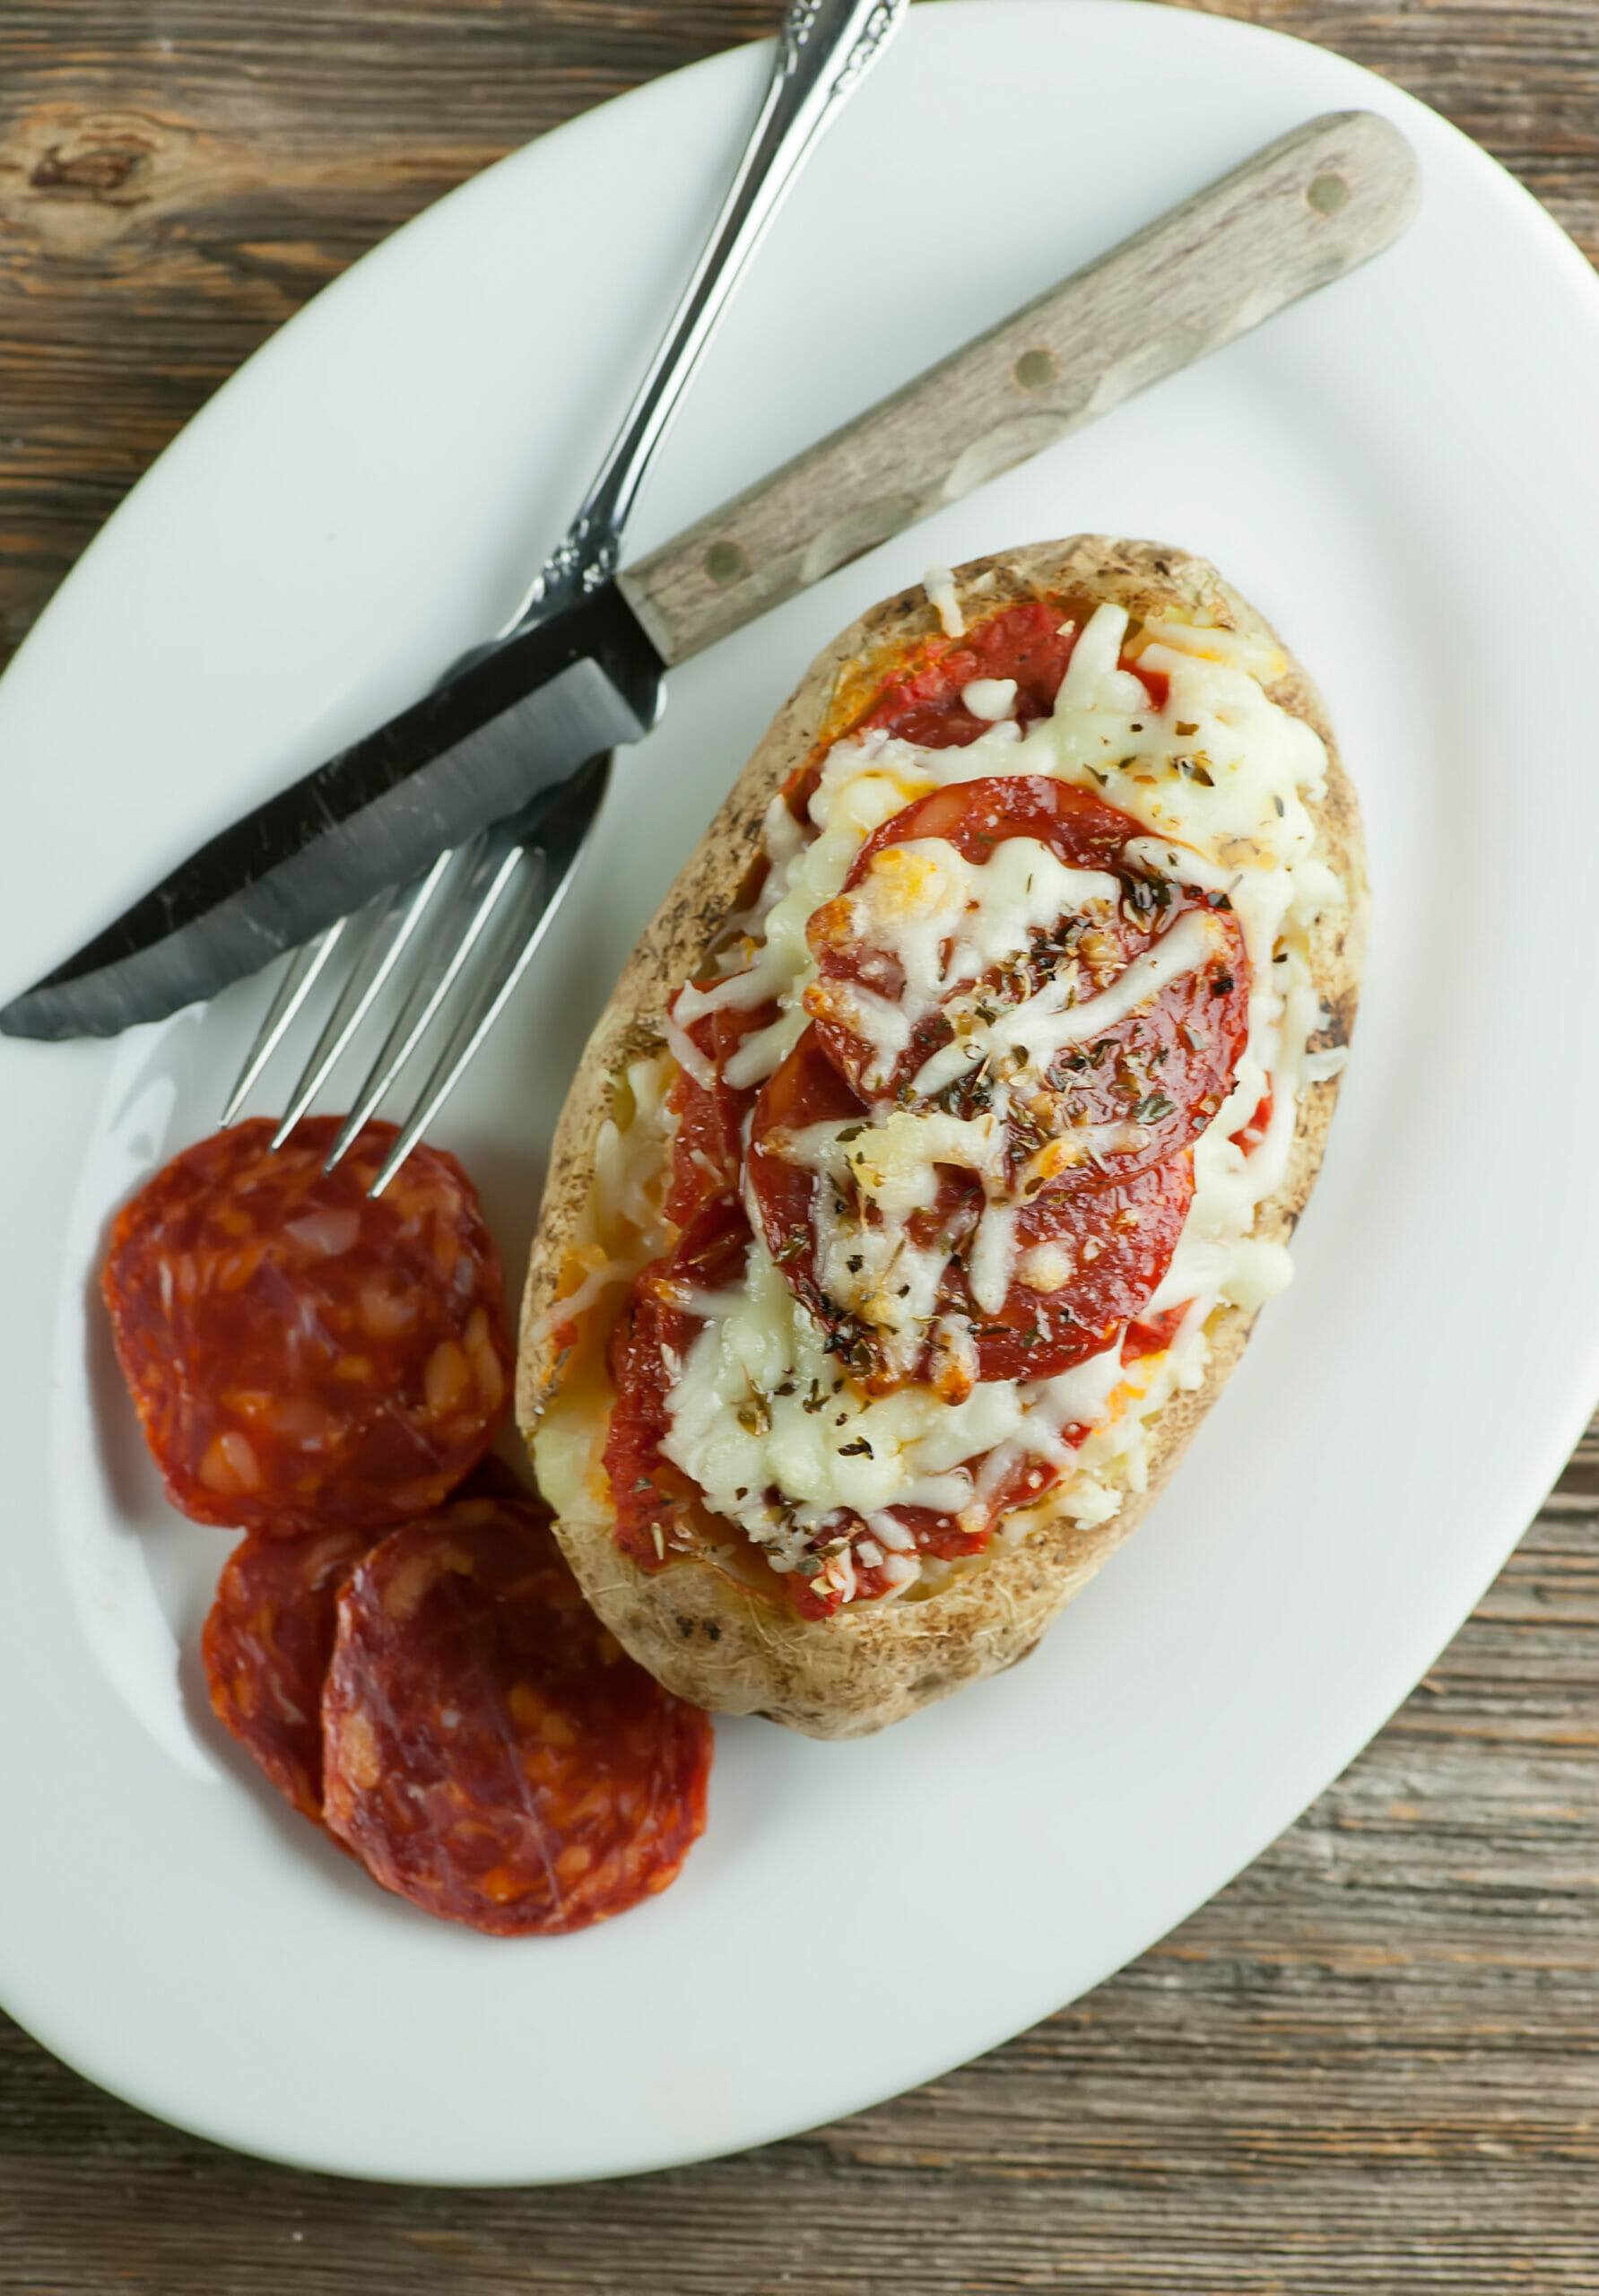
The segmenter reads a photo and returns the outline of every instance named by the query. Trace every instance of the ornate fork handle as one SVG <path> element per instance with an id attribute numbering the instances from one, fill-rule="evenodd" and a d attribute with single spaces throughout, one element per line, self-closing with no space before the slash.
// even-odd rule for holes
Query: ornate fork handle
<path id="1" fill-rule="evenodd" d="M 808 65 L 818 81 L 838 64 L 830 89 L 833 96 L 847 90 L 873 61 L 903 13 L 894 0 L 876 0 L 865 13 L 852 44 L 848 44 L 848 32 L 825 21 L 831 13 L 825 0 L 793 0 L 778 35 L 778 68 L 790 75 Z"/>
<path id="2" fill-rule="evenodd" d="M 618 567 L 621 535 L 652 457 L 665 433 L 686 383 L 718 325 L 737 277 L 766 232 L 813 140 L 870 67 L 905 12 L 908 0 L 791 0 L 760 110 L 705 249 L 608 454 L 561 543 L 541 570 L 510 628 L 531 622 L 607 581 Z"/>

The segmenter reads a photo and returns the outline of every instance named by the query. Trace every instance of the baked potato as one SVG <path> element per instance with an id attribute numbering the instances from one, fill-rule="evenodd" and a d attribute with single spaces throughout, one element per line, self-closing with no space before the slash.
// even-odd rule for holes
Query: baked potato
<path id="1" fill-rule="evenodd" d="M 1204 561 L 1152 544 L 1079 536 L 975 561 L 875 606 L 821 654 L 782 709 L 637 947 L 587 1045 L 557 1131 L 524 1301 L 517 1407 L 562 1544 L 590 1603 L 623 1646 L 682 1698 L 831 1738 L 870 1732 L 1019 1659 L 1145 1513 L 1239 1357 L 1260 1303 L 1288 1279 L 1286 1243 L 1316 1178 L 1356 1004 L 1367 906 L 1359 813 L 1317 690 L 1258 615 Z"/>

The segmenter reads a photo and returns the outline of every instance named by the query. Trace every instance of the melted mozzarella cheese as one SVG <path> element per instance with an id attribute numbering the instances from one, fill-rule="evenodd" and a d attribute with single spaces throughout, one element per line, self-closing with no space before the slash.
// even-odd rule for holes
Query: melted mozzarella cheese
<path id="1" fill-rule="evenodd" d="M 969 682 L 961 691 L 962 704 L 974 718 L 988 722 L 996 722 L 1009 718 L 1014 709 L 1018 683 L 1012 679 L 979 679 Z"/>
<path id="2" fill-rule="evenodd" d="M 1035 996 L 986 1026 L 981 1042 L 991 1057 L 1021 1053 L 1032 1068 L 1045 1070 L 1067 1047 L 1091 1040 L 1154 1001 L 1161 988 L 1198 969 L 1228 944 L 1225 932 L 1211 910 L 1186 910 L 1151 947 L 1134 959 L 1098 996 L 1065 1005 L 1064 968 Z"/>
<path id="3" fill-rule="evenodd" d="M 970 983 L 1030 950 L 1036 938 L 1064 916 L 1111 914 L 1121 894 L 1118 881 L 1108 873 L 1069 867 L 1038 839 L 1018 836 L 1000 842 L 985 862 L 973 864 L 944 839 L 919 839 L 887 847 L 874 856 L 860 884 L 839 904 L 839 925 L 847 939 L 891 951 L 904 980 L 894 1006 L 901 1016 L 900 1049 L 917 1024 L 942 1005 L 956 985 Z"/>
<path id="4" fill-rule="evenodd" d="M 891 1000 L 849 977 L 809 984 L 802 999 L 808 1013 L 830 1019 L 866 1041 L 873 1052 L 863 1080 L 872 1091 L 884 1087 L 919 1024 L 947 1004 L 954 988 L 974 986 L 996 970 L 1030 952 L 1036 940 L 1065 915 L 1110 916 L 1121 889 L 1109 874 L 1069 867 L 1038 839 L 1006 839 L 980 864 L 972 863 L 944 839 L 922 839 L 888 847 L 873 857 L 859 885 L 824 909 L 817 922 L 831 945 L 867 952 L 892 952 L 901 984 Z M 969 1058 L 957 1056 L 950 1076 L 959 1075 L 980 1056 L 975 1044 Z"/>
<path id="5" fill-rule="evenodd" d="M 701 1302 L 707 1319 L 686 1354 L 672 1400 L 672 1424 L 662 1450 L 698 1483 L 713 1511 L 741 1526 L 780 1571 L 791 1570 L 840 1515 L 858 1515 L 882 1545 L 916 1561 L 910 1535 L 889 1510 L 899 1506 L 928 1508 L 957 1523 L 969 1509 L 986 1523 L 987 1501 L 1032 1460 L 1047 1470 L 1072 1469 L 1077 1457 L 1065 1434 L 1103 1422 L 1130 1385 L 1119 1343 L 1048 1381 L 975 1383 L 962 1401 L 948 1403 L 926 1387 L 905 1387 L 886 1396 L 868 1397 L 844 1374 L 768 1252 L 758 1241 L 741 1284 Z M 898 1576 L 897 1593 L 921 1573 L 915 1568 Z"/>
<path id="6" fill-rule="evenodd" d="M 960 605 L 952 571 L 945 567 L 929 568 L 924 577 L 923 586 L 930 604 L 938 614 L 945 636 L 953 640 L 965 637 L 967 628 Z"/>
<path id="7" fill-rule="evenodd" d="M 968 1258 L 969 1283 L 974 1305 L 985 1315 L 998 1316 L 1012 1285 L 1017 1260 L 1016 1226 L 1021 1206 L 992 1202 L 984 1208 Z"/>
<path id="8" fill-rule="evenodd" d="M 1195 1196 L 1172 1263 L 1144 1313 L 1185 1306 L 1181 1327 L 1163 1352 L 1123 1364 L 1120 1341 L 1052 1381 L 978 1382 L 969 1332 L 935 1309 L 945 1251 L 911 1244 L 907 1224 L 936 1194 L 935 1163 L 957 1163 L 982 1178 L 986 1200 L 966 1254 L 977 1308 L 995 1314 L 1013 1279 L 1047 1294 L 1072 1280 L 1072 1253 L 1058 1242 L 1018 1250 L 1014 1204 L 1000 1200 L 1004 1102 L 976 1118 L 894 1110 L 875 1124 L 808 1126 L 780 1146 L 816 1172 L 816 1275 L 828 1294 L 880 1326 L 891 1361 L 914 1361 L 930 1337 L 941 1364 L 937 1383 L 872 1397 L 849 1377 L 760 1240 L 739 1285 L 691 1302 L 704 1319 L 672 1387 L 665 1453 L 700 1486 L 712 1510 L 742 1526 L 781 1570 L 794 1568 L 838 1520 L 865 1521 L 856 1557 L 890 1579 L 890 1598 L 955 1568 L 923 1561 L 891 1509 L 912 1504 L 976 1522 L 996 1495 L 1060 1476 L 1066 1512 L 1083 1526 L 1105 1521 L 1143 1482 L 1151 1429 L 1165 1404 L 1204 1377 L 1207 1318 L 1219 1300 L 1253 1306 L 1289 1279 L 1287 1252 L 1253 1232 L 1258 1206 L 1282 1185 L 1300 1091 L 1327 1069 L 1306 1047 L 1321 1019 L 1308 957 L 1309 927 L 1343 892 L 1317 855 L 1307 801 L 1322 794 L 1325 759 L 1313 730 L 1276 707 L 1262 689 L 1286 666 L 1269 644 L 1169 620 L 1143 625 L 1138 664 L 1169 682 L 1163 708 L 1121 663 L 1127 616 L 1105 604 L 1081 632 L 1052 716 L 1022 730 L 1007 716 L 966 747 L 932 751 L 874 732 L 830 749 L 802 824 L 778 799 L 766 820 L 767 878 L 748 930 L 751 953 L 706 988 L 683 990 L 667 1017 L 669 1048 L 681 1057 L 692 1022 L 720 1004 L 748 1011 L 772 1000 L 778 1020 L 743 1040 L 726 1070 L 735 1087 L 758 1085 L 796 1043 L 818 1002 L 860 1031 L 888 1066 L 909 1039 L 910 1013 L 946 1005 L 960 1033 L 916 1079 L 927 1094 L 1001 1052 L 1043 1065 L 1206 960 L 1212 925 L 1192 910 L 1117 978 L 1065 964 L 1026 1001 L 987 1018 L 959 989 L 1028 951 L 1035 930 L 1119 896 L 1114 877 L 1066 868 L 1038 841 L 1007 839 L 979 865 L 938 839 L 888 849 L 847 897 L 847 929 L 899 958 L 907 993 L 891 999 L 859 983 L 819 983 L 807 928 L 840 891 L 867 837 L 905 805 L 941 787 L 1005 774 L 1051 776 L 1100 796 L 1143 826 L 1128 854 L 1135 865 L 1231 900 L 1252 964 L 1247 1041 L 1228 1100 L 1195 1146 Z M 642 1063 L 596 1158 L 596 1205 L 576 1281 L 600 1289 L 658 1249 L 660 1174 L 671 1149 L 660 1076 Z M 582 1445 L 552 1422 L 539 1436 L 540 1468 L 574 1478 Z M 870 1223 L 839 1217 L 829 1175 L 848 1178 L 874 1213 Z M 1273 1108 L 1263 1138 L 1248 1152 L 1234 1143 L 1270 1090 Z M 953 585 L 930 576 L 929 593 L 957 635 Z M 1002 705 L 986 680 L 964 697 L 976 716 Z M 856 1584 L 847 1552 L 827 1566 L 847 1599 Z M 655 1158 L 653 1194 L 639 1177 Z"/>
<path id="9" fill-rule="evenodd" d="M 741 1525 L 779 1568 L 792 1568 L 813 1535 L 843 1509 L 871 1521 L 894 1504 L 926 1506 L 956 1515 L 975 1495 L 967 1461 L 1014 1436 L 1022 1422 L 1022 1390 L 996 1383 L 976 1385 L 964 1403 L 946 1404 L 925 1388 L 906 1387 L 882 1397 L 869 1398 L 840 1371 L 821 1328 L 801 1305 L 765 1247 L 756 1242 L 742 1283 L 704 1303 L 708 1318 L 687 1352 L 671 1398 L 671 1425 L 662 1450 L 700 1484 L 714 1511 Z"/>
<path id="10" fill-rule="evenodd" d="M 767 1143 L 818 1175 L 812 1213 L 817 1280 L 827 1295 L 875 1329 L 891 1369 L 908 1377 L 923 1352 L 949 1250 L 936 1239 L 917 1244 L 911 1225 L 937 1193 L 934 1162 L 988 1174 L 1003 1157 L 1004 1139 L 991 1115 L 965 1119 L 937 1110 L 926 1118 L 895 1109 L 880 1121 L 821 1124 Z M 859 1215 L 847 1206 L 851 1189 L 865 1211 Z M 751 1205 L 752 1225 L 760 1226 L 755 1206 Z"/>
<path id="11" fill-rule="evenodd" d="M 673 1065 L 667 1056 L 655 1055 L 630 1063 L 621 1082 L 615 1107 L 600 1126 L 595 1147 L 593 1185 L 578 1225 L 554 1301 L 524 1327 L 523 1344 L 539 1350 L 569 1327 L 613 1286 L 624 1284 L 668 1247 L 664 1205 L 675 1127 L 666 1103 Z"/>

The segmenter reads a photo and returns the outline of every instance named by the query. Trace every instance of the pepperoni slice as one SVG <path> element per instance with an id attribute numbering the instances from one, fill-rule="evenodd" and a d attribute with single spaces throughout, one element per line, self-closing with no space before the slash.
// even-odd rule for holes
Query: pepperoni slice
<path id="1" fill-rule="evenodd" d="M 1009 1079 L 1008 1052 L 983 1058 L 980 1029 L 1046 989 L 1076 1004 L 1103 994 L 1138 957 L 1155 966 L 1174 932 L 1186 935 L 1186 953 L 1203 955 L 1084 1041 L 1066 1045 L 1031 1076 L 1021 1105 L 1010 1091 L 1011 1166 L 1016 1178 L 1051 1138 L 1085 1144 L 1071 1166 L 1047 1166 L 1048 1178 L 1084 1187 L 1144 1171 L 1195 1139 L 1222 1103 L 1247 1039 L 1249 970 L 1236 917 L 1179 883 L 1129 864 L 1124 848 L 1144 832 L 1136 822 L 1075 787 L 1042 777 L 989 778 L 939 790 L 893 815 L 865 844 L 839 897 L 819 910 L 809 927 L 820 976 L 805 996 L 829 1059 L 873 1106 L 938 1107 L 965 1116 L 990 1103 L 995 1059 Z M 943 943 L 942 967 L 952 971 L 928 1000 L 926 982 L 908 984 L 900 955 L 873 938 L 872 918 L 890 900 L 912 913 L 924 883 L 937 875 L 925 842 L 936 839 L 982 869 L 1014 838 L 1042 847 L 1066 867 L 1115 878 L 1120 899 L 1090 898 L 1086 908 L 1036 926 L 1027 947 L 984 971 L 960 962 L 952 939 Z M 904 1048 L 885 1052 L 863 1025 L 867 1011 L 899 1013 Z M 924 1072 L 934 1055 L 970 1031 L 975 1049 L 964 1070 Z M 1181 921 L 1202 911 L 1203 935 Z M 876 885 L 865 901 L 856 890 L 875 875 Z"/>
<path id="2" fill-rule="evenodd" d="M 795 818 L 801 821 L 818 780 L 826 745 L 844 736 L 876 729 L 925 748 L 964 747 L 992 729 L 990 720 L 977 718 L 965 705 L 965 688 L 975 680 L 1012 680 L 1017 688 L 1010 716 L 1023 727 L 1052 711 L 1081 627 L 1093 613 L 1096 602 L 1086 598 L 1078 602 L 1030 600 L 1016 603 L 972 625 L 960 641 L 934 638 L 915 649 L 910 660 L 861 708 L 830 721 L 824 742 L 792 776 L 784 794 Z M 1118 666 L 1138 676 L 1153 713 L 1166 709 L 1169 678 L 1122 653 Z"/>
<path id="3" fill-rule="evenodd" d="M 1061 607 L 1029 600 L 986 619 L 953 645 L 934 642 L 916 666 L 885 687 L 854 730 L 881 729 L 921 747 L 965 746 L 990 727 L 967 709 L 961 698 L 964 687 L 978 680 L 1012 679 L 1018 687 L 1014 716 L 1024 725 L 1051 711 L 1075 643 L 1076 625 L 1064 621 Z"/>
<path id="4" fill-rule="evenodd" d="M 292 1541 L 252 1533 L 240 1542 L 225 1565 L 202 1633 L 202 1654 L 213 1710 L 276 1787 L 309 1820 L 320 1823 L 322 1806 L 321 1693 L 334 1648 L 337 1595 L 352 1570 L 373 1543 L 373 1534 L 336 1531 Z"/>
<path id="5" fill-rule="evenodd" d="M 381 1884 L 428 1912 L 497 1935 L 560 1935 L 620 1913 L 670 1883 L 703 1827 L 713 1733 L 707 1715 L 674 1699 L 622 1652 L 587 1608 L 552 1536 L 543 1507 L 484 1499 L 463 1501 L 385 1537 L 352 1577 L 339 1598 L 337 1636 L 324 1696 L 326 1824 Z"/>
<path id="6" fill-rule="evenodd" d="M 196 1520 L 285 1535 L 341 1528 L 378 1531 L 436 1508 L 488 1448 L 507 1406 L 513 1354 L 505 1320 L 500 1265 L 471 1185 L 453 1157 L 424 1145 L 414 1150 L 380 1199 L 365 1195 L 395 1130 L 373 1123 L 331 1175 L 321 1170 L 340 1121 L 332 1116 L 303 1122 L 283 1150 L 271 1152 L 272 1123 L 256 1118 L 187 1149 L 143 1187 L 117 1218 L 101 1282 L 120 1362 L 172 1504 Z"/>
<path id="7" fill-rule="evenodd" d="M 865 842 L 846 880 L 847 888 L 858 885 L 882 848 L 916 838 L 943 838 L 955 846 L 968 862 L 986 863 L 996 844 L 1011 837 L 1027 836 L 1049 846 L 1062 862 L 1070 867 L 1105 871 L 1117 867 L 1127 839 L 1148 834 L 1134 818 L 1072 784 L 1047 776 L 994 776 L 952 785 L 919 798 L 884 822 Z"/>
<path id="8" fill-rule="evenodd" d="M 685 1230 L 701 1207 L 716 1197 L 737 1196 L 743 1118 L 755 1096 L 752 1090 L 739 1090 L 726 1083 L 724 1066 L 745 1036 L 776 1017 L 776 1004 L 769 1003 L 749 1012 L 726 1004 L 698 1018 L 685 1032 L 714 1070 L 713 1082 L 707 1086 L 681 1066 L 669 1090 L 668 1105 L 676 1118 L 671 1176 L 665 1207 L 668 1218 Z"/>
<path id="9" fill-rule="evenodd" d="M 676 1120 L 665 1211 L 682 1231 L 673 1251 L 639 1272 L 608 1344 L 608 1364 L 614 1399 L 604 1457 L 615 1509 L 617 1545 L 639 1568 L 649 1570 L 698 1546 L 699 1495 L 691 1481 L 661 1455 L 660 1444 L 669 1427 L 669 1398 L 674 1373 L 700 1324 L 681 1303 L 683 1291 L 719 1289 L 738 1280 L 752 1232 L 739 1197 L 743 1126 L 756 1093 L 727 1084 L 724 1065 L 745 1036 L 776 1017 L 775 1003 L 747 1011 L 726 1004 L 691 1021 L 685 1032 L 715 1072 L 708 1084 L 680 1066 L 667 1100 Z"/>
<path id="10" fill-rule="evenodd" d="M 1118 1327 L 1151 1297 L 1171 1261 L 1194 1193 L 1192 1158 L 1184 1152 L 1134 1177 L 1092 1190 L 1049 1189 L 1019 1211 L 1014 1232 L 1018 1274 L 995 1313 L 979 1312 L 973 1300 L 967 1266 L 952 1268 L 943 1286 L 946 1304 L 971 1318 L 979 1379 L 1029 1380 L 1052 1377 L 1110 1345 Z"/>
<path id="11" fill-rule="evenodd" d="M 940 1163 L 933 1200 L 910 1213 L 904 1233 L 913 1253 L 941 1256 L 935 1295 L 918 1318 L 926 1335 L 919 1352 L 908 1358 L 884 1340 L 902 1271 L 890 1268 L 869 1298 L 886 1302 L 882 1311 L 830 1292 L 819 1256 L 819 1228 L 834 1236 L 832 1266 L 848 1275 L 851 1257 L 868 1260 L 873 1210 L 844 1165 L 821 1175 L 787 1152 L 795 1135 L 818 1125 L 856 1126 L 869 1155 L 872 1112 L 827 1060 L 813 1027 L 762 1090 L 752 1121 L 748 1171 L 766 1245 L 803 1303 L 830 1329 L 840 1359 L 876 1393 L 909 1382 L 939 1384 L 936 1321 L 952 1315 L 970 1325 L 977 1378 L 983 1380 L 1048 1378 L 1100 1351 L 1156 1289 L 1175 1249 L 1193 1193 L 1192 1159 L 1186 1152 L 1089 1189 L 1050 1184 L 1011 1208 L 1014 1235 L 1008 1256 L 1018 1271 L 996 1312 L 978 1309 L 969 1262 L 986 1204 L 983 1187 L 970 1170 Z"/>
<path id="12" fill-rule="evenodd" d="M 859 1126 L 864 1133 L 872 1118 L 867 1104 L 826 1057 L 817 1026 L 812 1025 L 761 1090 L 752 1122 L 745 1170 L 766 1246 L 804 1305 L 835 1331 L 847 1319 L 843 1309 L 823 1293 L 817 1265 L 815 1220 L 818 1194 L 829 1183 L 809 1165 L 788 1152 L 795 1136 L 813 1126 Z M 848 1194 L 834 1194 L 834 1215 L 847 1216 L 851 1206 Z"/>

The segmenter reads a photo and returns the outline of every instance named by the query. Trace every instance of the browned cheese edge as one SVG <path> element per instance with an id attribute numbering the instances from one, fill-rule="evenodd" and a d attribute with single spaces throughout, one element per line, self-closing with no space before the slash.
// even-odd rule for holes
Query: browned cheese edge
<path id="1" fill-rule="evenodd" d="M 1254 1318 L 1224 1305 L 1209 1320 L 1210 1360 L 1202 1386 L 1172 1398 L 1151 1428 L 1148 1488 L 1126 1495 L 1117 1517 L 1090 1530 L 1066 1520 L 1058 1492 L 1010 1524 L 1022 1537 L 995 1547 L 933 1595 L 846 1610 L 829 1622 L 808 1622 L 696 1559 L 645 1572 L 618 1551 L 606 1521 L 558 1521 L 556 1530 L 589 1601 L 625 1647 L 676 1693 L 717 1711 L 760 1713 L 811 1735 L 841 1738 L 873 1731 L 1029 1654 L 1056 1615 L 1143 1519 L 1239 1359 Z M 772 724 L 632 954 L 584 1053 L 557 1129 L 524 1297 L 523 1330 L 553 1303 L 565 1251 L 578 1230 L 591 1184 L 593 1146 L 621 1070 L 660 1042 L 660 1019 L 679 986 L 697 974 L 750 869 L 769 803 L 821 735 L 840 692 L 873 689 L 907 648 L 939 632 L 939 622 L 920 586 L 874 606 L 821 654 Z M 1169 547 L 1089 535 L 978 560 L 954 570 L 958 592 L 969 619 L 1017 600 L 1086 589 L 1143 617 L 1168 612 L 1282 641 L 1207 562 Z M 1327 794 L 1317 809 L 1317 848 L 1348 891 L 1348 907 L 1323 918 L 1311 937 L 1312 976 L 1331 1017 L 1314 1047 L 1346 1044 L 1354 1022 L 1368 901 L 1359 811 L 1318 691 L 1282 646 L 1290 666 L 1268 692 L 1317 731 L 1328 752 Z M 1305 1089 L 1282 1190 L 1260 1208 L 1255 1233 L 1287 1239 L 1308 1200 L 1321 1159 L 1337 1089 L 1336 1078 Z M 552 1349 L 524 1341 L 518 1368 L 517 1418 L 529 1441 L 555 1370 Z"/>

